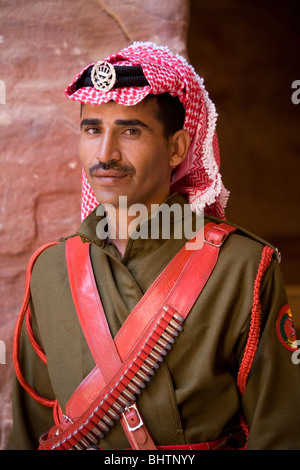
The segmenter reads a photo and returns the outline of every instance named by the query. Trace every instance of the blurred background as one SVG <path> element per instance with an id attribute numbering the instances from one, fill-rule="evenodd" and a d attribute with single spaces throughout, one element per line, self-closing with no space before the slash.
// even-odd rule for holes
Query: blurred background
<path id="1" fill-rule="evenodd" d="M 300 37 L 300 2 L 295 0 L 253 0 L 246 2 L 234 0 L 106 0 L 0 0 L 0 280 L 0 340 L 5 349 L 0 366 L 0 449 L 4 448 L 11 423 L 10 399 L 12 371 L 12 335 L 18 312 L 23 299 L 26 267 L 32 252 L 42 244 L 75 231 L 80 221 L 81 170 L 78 159 L 79 106 L 64 98 L 64 89 L 82 67 L 136 41 L 153 41 L 185 56 L 205 80 L 205 85 L 218 110 L 218 132 L 221 154 L 223 181 L 231 193 L 227 209 L 227 218 L 266 239 L 278 248 L 282 256 L 282 269 L 297 329 L 300 330 L 300 225 L 299 221 L 300 185 L 300 106 L 292 102 L 293 82 L 300 79 L 299 57 Z"/>

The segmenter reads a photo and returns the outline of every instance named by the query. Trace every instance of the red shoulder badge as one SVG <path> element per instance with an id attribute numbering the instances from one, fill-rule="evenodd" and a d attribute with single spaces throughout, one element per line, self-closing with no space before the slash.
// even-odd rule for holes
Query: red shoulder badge
<path id="1" fill-rule="evenodd" d="M 294 326 L 292 314 L 290 306 L 287 304 L 280 309 L 276 322 L 276 327 L 277 335 L 281 343 L 286 349 L 290 351 L 294 351 L 298 348 L 295 328 Z"/>

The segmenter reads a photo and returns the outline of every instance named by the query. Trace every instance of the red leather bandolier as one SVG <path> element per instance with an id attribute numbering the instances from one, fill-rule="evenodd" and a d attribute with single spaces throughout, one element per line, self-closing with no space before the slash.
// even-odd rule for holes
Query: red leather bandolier
<path id="1" fill-rule="evenodd" d="M 182 248 L 149 288 L 128 317 L 114 339 L 111 336 L 94 278 L 89 251 L 89 244 L 85 243 L 77 236 L 66 241 L 66 257 L 70 285 L 74 303 L 81 326 L 95 361 L 96 366 L 78 387 L 67 404 L 64 416 L 56 400 L 47 400 L 36 393 L 23 377 L 18 359 L 21 328 L 25 316 L 29 337 L 37 353 L 46 365 L 47 360 L 42 350 L 35 340 L 32 332 L 29 306 L 30 292 L 30 276 L 35 260 L 44 249 L 54 244 L 44 245 L 34 254 L 29 263 L 25 297 L 16 327 L 13 354 L 17 377 L 22 385 L 34 399 L 47 406 L 53 406 L 55 426 L 47 433 L 41 437 L 39 449 L 43 450 L 88 449 L 104 438 L 114 420 L 120 420 L 132 449 L 172 449 L 172 447 L 155 445 L 136 405 L 136 396 L 150 379 L 179 334 L 183 323 L 207 281 L 216 264 L 220 249 L 226 238 L 237 229 L 224 223 L 218 224 L 210 223 L 204 226 L 204 234 L 201 238 L 197 233 L 198 245 L 193 249 Z M 266 246 L 263 251 L 262 259 L 255 284 L 252 318 L 252 325 L 244 357 L 239 371 L 237 383 L 239 390 L 243 393 L 258 343 L 260 306 L 259 301 L 259 287 L 261 279 L 272 258 L 273 250 Z M 173 449 L 206 449 L 227 447 L 224 437 L 212 442 L 173 447 Z M 242 426 L 245 432 L 247 441 L 248 427 L 242 419 Z"/>

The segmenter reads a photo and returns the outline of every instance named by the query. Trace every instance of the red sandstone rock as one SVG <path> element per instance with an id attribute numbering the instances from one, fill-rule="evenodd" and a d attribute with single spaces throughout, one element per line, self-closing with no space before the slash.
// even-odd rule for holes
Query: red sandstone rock
<path id="1" fill-rule="evenodd" d="M 0 389 L 1 397 L 0 420 L 0 448 L 3 448 L 11 422 L 10 409 L 10 396 L 12 368 L 11 351 L 12 332 L 23 297 L 26 265 L 32 252 L 43 243 L 73 232 L 80 222 L 81 170 L 77 153 L 79 106 L 64 98 L 64 89 L 82 67 L 128 45 L 134 41 L 153 41 L 167 46 L 184 55 L 188 13 L 188 0 L 119 1 L 53 0 L 49 2 L 32 0 L 2 1 L 1 6 L 0 55 L 0 83 L 5 84 L 5 96 L 1 87 L 0 106 L 0 134 L 1 148 L 0 171 L 0 254 L 1 258 L 0 275 L 0 341 L 4 341 L 7 346 L 7 363 L 0 365 Z"/>

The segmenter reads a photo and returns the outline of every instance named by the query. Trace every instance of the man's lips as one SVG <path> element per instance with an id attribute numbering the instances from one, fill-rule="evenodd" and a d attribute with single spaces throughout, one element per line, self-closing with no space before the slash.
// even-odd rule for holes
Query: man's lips
<path id="1" fill-rule="evenodd" d="M 114 186 L 119 184 L 126 180 L 126 176 L 127 178 L 129 174 L 123 171 L 113 170 L 105 170 L 101 169 L 97 170 L 96 170 L 91 173 L 92 180 L 102 186 Z"/>
<path id="2" fill-rule="evenodd" d="M 92 178 L 96 177 L 97 178 L 122 178 L 127 176 L 127 173 L 118 171 L 116 170 L 96 170 L 91 174 Z"/>

